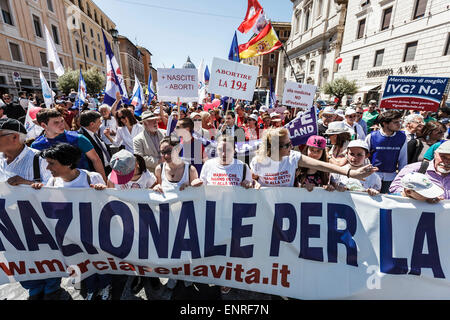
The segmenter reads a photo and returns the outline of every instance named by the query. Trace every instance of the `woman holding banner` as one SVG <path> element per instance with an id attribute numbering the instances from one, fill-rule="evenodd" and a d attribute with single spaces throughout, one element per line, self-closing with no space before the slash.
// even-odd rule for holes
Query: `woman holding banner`
<path id="1" fill-rule="evenodd" d="M 254 174 L 253 178 L 259 182 L 264 187 L 294 187 L 296 168 L 308 168 L 325 172 L 342 174 L 349 177 L 361 180 L 377 171 L 378 169 L 369 165 L 364 166 L 357 169 L 348 169 L 329 163 L 313 159 L 293 150 L 289 135 L 289 131 L 285 128 L 268 129 L 264 134 L 257 156 L 252 161 L 250 166 Z"/>

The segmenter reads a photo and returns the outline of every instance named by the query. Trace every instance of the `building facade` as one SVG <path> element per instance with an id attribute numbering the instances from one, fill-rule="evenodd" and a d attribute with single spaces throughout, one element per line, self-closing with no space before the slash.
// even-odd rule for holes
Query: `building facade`
<path id="1" fill-rule="evenodd" d="M 319 90 L 325 84 L 333 80 L 335 71 L 337 71 L 337 66 L 335 62 L 340 53 L 343 33 L 347 8 L 347 0 L 290 0 L 293 4 L 292 27 L 290 37 L 286 44 L 287 58 L 284 53 L 280 53 L 280 61 L 277 73 L 276 91 L 277 99 L 281 101 L 284 90 L 284 85 L 286 81 L 295 81 L 314 85 L 318 87 L 317 99 L 326 97 Z"/>
<path id="2" fill-rule="evenodd" d="M 57 52 L 64 68 L 79 69 L 85 70 L 95 66 L 106 75 L 105 49 L 102 33 L 102 29 L 114 48 L 113 38 L 111 32 L 117 26 L 90 0 L 0 0 L 0 92 L 17 95 L 20 90 L 31 92 L 41 92 L 39 68 L 43 71 L 44 75 L 51 84 L 52 89 L 57 93 L 57 76 L 53 71 L 53 66 L 47 62 L 45 34 L 45 26 L 48 29 L 55 43 Z M 13 80 L 22 80 L 17 83 Z"/>
<path id="3" fill-rule="evenodd" d="M 350 0 L 349 2 L 341 55 L 343 60 L 335 77 L 345 77 L 350 80 L 355 80 L 359 87 L 359 92 L 352 98 L 356 101 L 360 96 L 364 102 L 374 99 L 379 101 L 382 96 L 388 75 L 417 76 L 450 77 L 450 2 L 446 0 L 389 0 L 373 1 Z"/>
<path id="4" fill-rule="evenodd" d="M 86 70 L 95 67 L 106 76 L 106 65 L 105 46 L 103 36 L 104 33 L 116 57 L 118 56 L 118 48 L 117 41 L 113 38 L 112 34 L 116 28 L 116 24 L 91 0 L 63 0 L 66 12 L 66 27 L 68 30 L 72 60 L 71 68 L 75 70 L 81 69 Z"/>
<path id="5" fill-rule="evenodd" d="M 121 70 L 122 72 L 126 87 L 129 93 L 131 93 L 134 87 L 135 81 L 135 73 L 141 84 L 145 84 L 148 79 L 145 78 L 144 61 L 144 53 L 135 45 L 127 38 L 123 36 L 118 36 L 119 44 L 120 58 L 122 66 Z"/>
<path id="6" fill-rule="evenodd" d="M 146 79 L 144 83 L 144 85 L 148 85 L 148 81 L 150 73 L 151 73 L 152 77 L 153 88 L 156 88 L 157 76 L 157 71 L 153 66 L 151 60 L 152 55 L 150 51 L 147 49 L 143 47 L 139 46 L 136 47 L 141 51 L 144 69 L 144 79 Z"/>
<path id="7" fill-rule="evenodd" d="M 24 1 L 0 0 L 1 15 L 0 20 L 0 92 L 16 94 L 21 90 L 30 92 L 41 89 L 39 71 L 40 67 L 48 81 L 51 81 L 51 87 L 56 90 L 57 75 L 53 72 L 53 68 L 49 69 L 46 53 L 45 25 L 53 38 L 61 61 L 64 67 L 72 66 L 72 59 L 66 22 L 65 8 L 63 2 L 55 0 L 37 1 L 32 0 Z M 20 77 L 13 77 L 13 73 Z M 14 82 L 20 78 L 20 82 Z"/>
<path id="8" fill-rule="evenodd" d="M 282 49 L 278 49 L 271 53 L 264 55 L 243 59 L 243 63 L 259 67 L 259 71 L 257 80 L 255 88 L 261 90 L 270 90 L 270 80 L 271 78 L 274 86 L 276 81 L 278 67 L 280 52 L 282 53 L 284 51 Z M 284 44 L 289 38 L 291 30 L 291 24 L 287 22 L 271 22 L 272 25 L 277 34 L 280 41 Z"/>

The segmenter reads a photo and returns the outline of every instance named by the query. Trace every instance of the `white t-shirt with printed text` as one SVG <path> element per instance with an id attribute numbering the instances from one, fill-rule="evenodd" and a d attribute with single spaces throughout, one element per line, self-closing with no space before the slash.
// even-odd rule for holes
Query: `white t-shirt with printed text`
<path id="1" fill-rule="evenodd" d="M 261 162 L 257 161 L 258 157 L 254 158 L 251 162 L 250 166 L 253 173 L 259 177 L 258 180 L 262 187 L 294 187 L 296 169 L 298 168 L 298 163 L 302 156 L 301 152 L 295 151 L 291 151 L 289 156 L 283 157 L 282 161 L 275 161 L 268 157 L 267 157 Z"/>
<path id="2" fill-rule="evenodd" d="M 244 167 L 245 163 L 237 159 L 233 159 L 232 163 L 228 165 L 224 165 L 220 164 L 219 158 L 213 158 L 205 162 L 202 168 L 200 178 L 205 185 L 226 186 L 240 186 L 243 180 Z M 247 167 L 245 179 L 244 180 L 251 182 L 252 178 L 250 168 Z"/>

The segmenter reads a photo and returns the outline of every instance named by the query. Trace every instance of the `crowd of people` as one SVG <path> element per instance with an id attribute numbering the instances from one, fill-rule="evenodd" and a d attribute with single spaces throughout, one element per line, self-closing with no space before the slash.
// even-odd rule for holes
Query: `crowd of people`
<path id="1" fill-rule="evenodd" d="M 161 193 L 208 185 L 261 189 L 267 187 L 289 187 L 304 188 L 309 191 L 319 187 L 331 192 L 364 192 L 372 196 L 390 194 L 433 203 L 450 198 L 450 176 L 449 107 L 441 107 L 437 113 L 388 110 L 382 110 L 374 99 L 366 105 L 360 102 L 342 108 L 336 105 L 318 106 L 318 132 L 303 145 L 293 146 L 286 125 L 301 115 L 303 111 L 275 104 L 275 108 L 269 108 L 256 102 L 222 100 L 212 108 L 206 108 L 207 104 L 187 103 L 176 105 L 153 100 L 137 111 L 134 105 L 125 105 L 119 93 L 113 106 L 104 105 L 102 95 L 96 95 L 79 108 L 75 102 L 76 96 L 70 95 L 57 97 L 52 108 L 46 108 L 35 95 L 20 94 L 20 100 L 14 101 L 10 95 L 3 95 L 0 104 L 0 180 L 13 186 L 28 185 L 37 190 L 43 187 L 64 188 L 92 188 L 96 193 L 109 188 L 121 190 L 132 189 L 146 189 Z M 126 277 L 94 274 L 82 282 L 81 291 L 85 299 L 120 299 Z M 174 290 L 174 296 L 191 297 L 221 297 L 229 292 L 229 288 L 179 281 L 164 282 Z M 27 289 L 31 300 L 58 299 L 61 293 L 60 278 L 20 282 Z M 40 135 L 30 137 L 24 125 L 27 109 L 31 106 L 41 107 L 34 122 L 42 128 Z M 148 280 L 156 288 L 160 285 L 159 278 L 134 278 L 132 284 L 133 293 L 139 292 Z"/>

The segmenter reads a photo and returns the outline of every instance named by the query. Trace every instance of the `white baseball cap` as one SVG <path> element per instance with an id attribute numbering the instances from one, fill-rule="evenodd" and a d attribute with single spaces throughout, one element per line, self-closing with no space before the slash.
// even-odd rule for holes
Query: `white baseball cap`
<path id="1" fill-rule="evenodd" d="M 438 186 L 432 183 L 430 179 L 426 175 L 416 172 L 406 174 L 401 180 L 403 188 L 412 190 L 416 192 L 422 196 L 429 199 L 433 199 L 441 196 L 444 194 L 444 190 Z"/>
<path id="2" fill-rule="evenodd" d="M 269 109 L 268 108 L 267 106 L 261 106 L 259 110 L 261 111 L 259 112 L 265 112 Z"/>
<path id="3" fill-rule="evenodd" d="M 347 108 L 345 112 L 345 116 L 356 114 L 356 110 L 352 108 Z"/>
<path id="4" fill-rule="evenodd" d="M 332 107 L 328 106 L 330 107 L 325 107 L 322 113 L 323 114 L 335 114 L 336 112 L 336 110 Z"/>
<path id="5" fill-rule="evenodd" d="M 249 119 L 252 119 L 256 121 L 257 123 L 258 121 L 258 116 L 254 114 L 253 114 L 249 116 Z"/>
<path id="6" fill-rule="evenodd" d="M 335 114 L 343 118 L 345 117 L 344 112 L 342 109 L 339 109 L 335 111 Z"/>
<path id="7" fill-rule="evenodd" d="M 190 118 L 193 119 L 195 118 L 193 117 L 200 116 L 201 116 L 200 113 L 194 112 L 192 114 L 191 112 Z"/>
<path id="8" fill-rule="evenodd" d="M 436 150 L 437 153 L 448 154 L 450 154 L 450 140 L 448 141 L 447 141 L 441 144 Z"/>
<path id="9" fill-rule="evenodd" d="M 348 144 L 347 148 L 357 147 L 362 148 L 368 151 L 368 152 L 370 151 L 369 148 L 368 144 L 365 141 L 361 140 L 353 140 Z"/>

